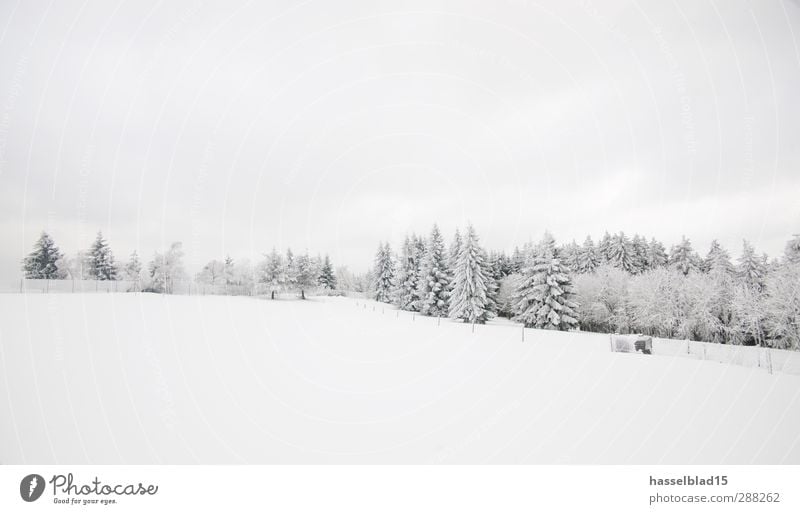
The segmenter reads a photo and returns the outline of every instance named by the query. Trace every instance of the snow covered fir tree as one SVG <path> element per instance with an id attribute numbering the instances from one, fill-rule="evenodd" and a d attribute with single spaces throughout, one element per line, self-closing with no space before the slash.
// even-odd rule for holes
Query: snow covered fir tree
<path id="1" fill-rule="evenodd" d="M 22 268 L 25 278 L 32 279 L 59 279 L 66 278 L 66 274 L 61 263 L 63 259 L 63 254 L 49 234 L 43 231 L 34 245 L 33 251 L 24 259 Z"/>
<path id="2" fill-rule="evenodd" d="M 428 238 L 421 261 L 421 270 L 418 282 L 419 309 L 422 314 L 433 316 L 446 316 L 448 312 L 448 304 L 450 277 L 444 241 L 437 225 L 434 225 Z"/>
<path id="3" fill-rule="evenodd" d="M 394 288 L 394 260 L 389 243 L 379 243 L 378 250 L 375 259 L 374 274 L 374 281 L 375 299 L 380 302 L 390 302 L 392 298 L 392 292 Z"/>
<path id="4" fill-rule="evenodd" d="M 577 312 L 578 306 L 574 299 L 573 287 L 568 273 L 563 267 L 551 248 L 544 244 L 533 258 L 529 267 L 524 270 L 514 295 L 516 314 L 513 319 L 522 323 L 527 327 L 533 328 L 567 330 L 578 328 Z"/>
<path id="5" fill-rule="evenodd" d="M 103 237 L 101 232 L 98 232 L 95 240 L 90 249 L 88 254 L 89 270 L 90 277 L 96 280 L 115 280 L 117 277 L 117 269 L 114 260 L 113 253 Z"/>
<path id="6" fill-rule="evenodd" d="M 473 226 L 469 224 L 459 250 L 453 273 L 453 286 L 450 294 L 449 317 L 473 323 L 484 323 L 493 317 L 495 313 L 490 310 L 488 297 L 489 283 L 492 279 L 487 273 L 488 267 L 484 250 L 480 246 L 478 236 Z"/>

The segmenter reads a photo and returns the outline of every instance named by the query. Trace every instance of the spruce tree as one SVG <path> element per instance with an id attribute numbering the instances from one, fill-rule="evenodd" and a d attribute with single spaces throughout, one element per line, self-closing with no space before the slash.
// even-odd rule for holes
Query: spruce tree
<path id="1" fill-rule="evenodd" d="M 327 253 L 324 257 L 319 279 L 319 282 L 322 287 L 327 290 L 335 290 L 337 286 L 337 283 L 333 267 L 328 254 Z"/>
<path id="2" fill-rule="evenodd" d="M 598 244 L 597 254 L 599 260 L 599 264 L 604 264 L 610 262 L 610 257 L 609 253 L 611 242 L 611 237 L 606 230 L 604 234 Z"/>
<path id="3" fill-rule="evenodd" d="M 682 237 L 681 242 L 672 247 L 669 258 L 669 264 L 679 271 L 684 275 L 688 275 L 690 272 L 698 270 L 698 259 L 692 248 L 690 240 L 683 236 Z"/>
<path id="4" fill-rule="evenodd" d="M 591 236 L 587 236 L 583 244 L 579 249 L 577 263 L 577 273 L 589 273 L 594 272 L 598 265 L 599 265 L 597 253 L 593 242 Z"/>
<path id="5" fill-rule="evenodd" d="M 388 241 L 386 244 L 380 243 L 375 259 L 374 278 L 375 300 L 387 303 L 391 301 L 394 281 L 394 264 L 391 249 Z"/>
<path id="6" fill-rule="evenodd" d="M 132 281 L 137 282 L 141 279 L 141 274 L 142 266 L 136 251 L 133 251 L 131 254 L 129 259 L 125 266 L 124 274 L 126 279 Z"/>
<path id="7" fill-rule="evenodd" d="M 495 273 L 500 275 L 495 279 L 499 280 L 513 273 L 513 266 L 511 260 L 505 252 L 500 252 L 497 257 L 496 264 L 497 269 Z"/>
<path id="8" fill-rule="evenodd" d="M 709 251 L 702 264 L 702 271 L 707 273 L 714 272 L 720 272 L 728 274 L 732 273 L 733 269 L 729 254 L 719 243 L 716 239 L 711 242 Z"/>
<path id="9" fill-rule="evenodd" d="M 555 238 L 549 231 L 545 231 L 542 238 L 539 243 L 535 247 L 535 252 L 538 254 L 549 254 L 555 256 L 557 255 L 556 244 Z"/>
<path id="10" fill-rule="evenodd" d="M 480 246 L 478 237 L 472 225 L 469 225 L 461 245 L 454 273 L 454 285 L 450 296 L 449 317 L 467 322 L 483 323 L 491 317 L 491 312 L 487 310 L 487 278 L 485 274 L 485 255 L 483 250 Z"/>
<path id="11" fill-rule="evenodd" d="M 64 258 L 63 254 L 56 245 L 53 240 L 46 232 L 42 232 L 39 238 L 34 245 L 34 249 L 23 261 L 22 271 L 24 271 L 25 278 L 32 279 L 61 279 L 65 278 L 66 274 L 63 270 L 59 269 L 59 262 Z"/>
<path id="12" fill-rule="evenodd" d="M 580 248 L 574 239 L 573 241 L 561 247 L 559 251 L 559 257 L 563 265 L 572 272 L 577 272 L 579 268 L 579 260 Z"/>
<path id="13" fill-rule="evenodd" d="M 273 246 L 271 253 L 267 255 L 263 268 L 262 282 L 268 285 L 272 299 L 275 299 L 276 292 L 277 294 L 285 284 L 285 269 L 282 257 Z"/>
<path id="14" fill-rule="evenodd" d="M 427 242 L 426 251 L 422 260 L 421 275 L 418 287 L 418 295 L 420 299 L 420 312 L 426 315 L 435 316 L 446 316 L 448 311 L 448 294 L 450 279 L 450 271 L 447 264 L 444 241 L 436 224 L 433 228 Z"/>
<path id="15" fill-rule="evenodd" d="M 786 261 L 792 264 L 796 264 L 800 263 L 800 234 L 794 234 L 792 239 L 786 243 L 785 250 L 785 257 Z"/>
<path id="16" fill-rule="evenodd" d="M 652 237 L 648 247 L 648 262 L 650 269 L 655 269 L 665 267 L 668 262 L 668 257 L 664 245 L 659 241 Z"/>
<path id="17" fill-rule="evenodd" d="M 607 252 L 608 263 L 617 268 L 630 273 L 635 273 L 633 248 L 629 239 L 625 236 L 624 232 L 620 232 L 612 237 L 609 242 Z"/>
<path id="18" fill-rule="evenodd" d="M 449 247 L 448 254 L 448 267 L 451 272 L 451 279 L 450 284 L 452 288 L 453 285 L 452 279 L 454 271 L 457 265 L 458 257 L 460 253 L 462 242 L 462 238 L 459 230 L 456 229 L 453 239 Z"/>
<path id="19" fill-rule="evenodd" d="M 646 239 L 636 233 L 632 238 L 631 242 L 633 257 L 633 265 L 634 273 L 641 273 L 650 269 L 650 266 L 648 258 L 649 250 Z"/>
<path id="20" fill-rule="evenodd" d="M 496 316 L 498 312 L 498 298 L 500 286 L 499 279 L 502 278 L 497 272 L 496 253 L 494 257 L 487 253 L 485 249 L 481 248 L 483 255 L 483 269 L 486 280 L 486 295 L 487 301 L 484 309 L 490 313 L 490 317 Z"/>
<path id="21" fill-rule="evenodd" d="M 766 278 L 766 269 L 761 258 L 757 255 L 752 245 L 746 240 L 744 240 L 742 253 L 739 259 L 739 263 L 737 273 L 740 280 L 747 288 L 757 292 L 763 291 Z"/>
<path id="22" fill-rule="evenodd" d="M 300 289 L 301 299 L 305 300 L 306 298 L 305 291 L 318 285 L 318 276 L 311 258 L 307 254 L 299 255 L 294 258 L 297 286 Z"/>
<path id="23" fill-rule="evenodd" d="M 418 261 L 420 253 L 416 236 L 408 236 L 407 234 L 401 251 L 398 271 L 395 278 L 394 303 L 402 310 L 406 310 L 413 311 L 417 310 L 417 303 L 419 299 L 417 289 L 418 283 L 419 265 Z"/>
<path id="24" fill-rule="evenodd" d="M 526 327 L 535 328 L 561 330 L 568 330 L 577 328 L 578 306 L 574 299 L 574 295 L 572 283 L 568 273 L 560 263 L 558 258 L 547 252 L 542 252 L 534 257 L 533 264 L 524 270 L 513 299 L 516 306 L 516 316 L 512 319 L 523 323 Z"/>
<path id="25" fill-rule="evenodd" d="M 95 240 L 88 253 L 89 263 L 89 271 L 90 277 L 96 280 L 116 280 L 116 269 L 113 254 L 107 243 L 104 239 L 101 232 L 98 232 Z"/>
<path id="26" fill-rule="evenodd" d="M 297 285 L 297 272 L 295 258 L 291 248 L 287 248 L 285 259 L 285 285 L 288 290 L 292 290 L 296 289 Z"/>
<path id="27" fill-rule="evenodd" d="M 525 255 L 523 251 L 521 251 L 519 247 L 515 247 L 512 255 L 511 260 L 512 273 L 518 273 L 522 271 L 525 267 L 526 263 Z"/>

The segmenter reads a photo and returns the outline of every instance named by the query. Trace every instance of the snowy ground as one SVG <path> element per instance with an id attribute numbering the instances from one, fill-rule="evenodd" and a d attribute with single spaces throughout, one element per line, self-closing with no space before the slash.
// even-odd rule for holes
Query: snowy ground
<path id="1" fill-rule="evenodd" d="M 504 321 L 477 327 L 420 317 L 369 302 L 340 298 L 274 301 L 240 297 L 163 296 L 148 294 L 2 294 L 0 302 L 0 463 L 613 463 L 800 463 L 800 376 L 767 374 L 764 370 L 679 358 L 609 353 L 606 335 L 528 331 L 522 343 L 520 327 Z"/>

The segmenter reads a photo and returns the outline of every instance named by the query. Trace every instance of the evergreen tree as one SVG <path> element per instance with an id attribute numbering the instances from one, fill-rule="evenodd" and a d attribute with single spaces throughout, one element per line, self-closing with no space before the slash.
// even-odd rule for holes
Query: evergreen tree
<path id="1" fill-rule="evenodd" d="M 319 278 L 319 282 L 322 287 L 327 290 L 335 290 L 337 286 L 337 282 L 333 267 L 328 254 L 326 254 L 324 258 Z"/>
<path id="2" fill-rule="evenodd" d="M 698 260 L 695 253 L 692 248 L 690 240 L 683 236 L 681 242 L 673 246 L 670 253 L 669 264 L 679 270 L 683 275 L 687 275 L 692 271 L 698 271 Z"/>
<path id="3" fill-rule="evenodd" d="M 709 251 L 706 257 L 703 261 L 702 270 L 707 273 L 714 272 L 720 272 L 728 274 L 732 273 L 733 269 L 729 254 L 719 243 L 716 239 L 711 242 Z"/>
<path id="4" fill-rule="evenodd" d="M 140 282 L 142 266 L 136 251 L 133 251 L 131 254 L 129 259 L 125 266 L 124 273 L 126 280 L 130 280 L 136 282 Z"/>
<path id="5" fill-rule="evenodd" d="M 288 248 L 286 253 L 285 260 L 285 284 L 288 290 L 292 290 L 296 289 L 297 285 L 297 272 L 295 258 L 291 248 Z"/>
<path id="6" fill-rule="evenodd" d="M 437 225 L 435 223 L 427 242 L 427 246 L 422 263 L 421 278 L 418 285 L 418 295 L 420 299 L 420 312 L 426 315 L 435 316 L 447 315 L 448 309 L 447 303 L 450 278 L 450 272 L 448 268 L 444 242 Z"/>
<path id="7" fill-rule="evenodd" d="M 511 259 L 511 266 L 512 270 L 511 273 L 518 273 L 525 268 L 526 262 L 525 253 L 521 251 L 519 247 L 515 247 Z"/>
<path id="8" fill-rule="evenodd" d="M 580 248 L 578 254 L 576 273 L 591 273 L 596 269 L 599 263 L 597 253 L 593 242 L 591 236 L 587 236 L 583 244 Z"/>
<path id="9" fill-rule="evenodd" d="M 295 256 L 294 260 L 295 264 L 296 280 L 297 287 L 300 289 L 301 299 L 305 300 L 306 298 L 305 291 L 318 285 L 318 274 L 313 263 L 311 258 L 306 254 Z"/>
<path id="10" fill-rule="evenodd" d="M 794 234 L 792 239 L 786 243 L 785 251 L 785 255 L 786 261 L 792 264 L 796 264 L 800 263 L 800 234 Z"/>
<path id="11" fill-rule="evenodd" d="M 650 269 L 649 256 L 649 248 L 645 238 L 635 233 L 631 241 L 633 266 L 634 273 L 641 273 L 649 269 Z"/>
<path id="12" fill-rule="evenodd" d="M 513 266 L 511 260 L 505 252 L 500 252 L 497 257 L 496 262 L 496 274 L 498 275 L 497 280 L 499 280 L 513 273 Z"/>
<path id="13" fill-rule="evenodd" d="M 34 249 L 28 256 L 24 258 L 22 270 L 28 279 L 61 279 L 65 278 L 66 274 L 63 270 L 59 268 L 59 263 L 63 258 L 63 254 L 56 245 L 53 240 L 46 232 L 42 232 L 39 238 L 34 245 Z"/>
<path id="14" fill-rule="evenodd" d="M 577 328 L 578 324 L 577 318 L 578 305 L 574 300 L 574 294 L 571 280 L 568 274 L 557 258 L 550 253 L 544 252 L 535 257 L 531 266 L 525 269 L 514 296 L 517 314 L 513 320 L 524 323 L 526 327 L 561 330 L 568 330 Z"/>
<path id="15" fill-rule="evenodd" d="M 89 274 L 92 279 L 99 280 L 116 280 L 116 269 L 113 254 L 107 243 L 104 239 L 101 232 L 98 232 L 95 240 L 88 253 L 89 261 Z"/>
<path id="16" fill-rule="evenodd" d="M 599 260 L 599 264 L 604 264 L 610 262 L 610 254 L 609 254 L 611 243 L 611 237 L 606 230 L 604 234 L 598 244 L 598 248 L 597 252 Z"/>
<path id="17" fill-rule="evenodd" d="M 320 285 L 319 280 L 323 263 L 322 255 L 318 254 L 317 256 L 309 259 L 310 265 L 310 272 L 314 277 L 312 286 L 311 287 Z"/>
<path id="18" fill-rule="evenodd" d="M 558 255 L 557 254 L 555 237 L 549 231 L 545 231 L 542 238 L 535 248 L 534 252 L 539 255 L 544 254 L 548 254 L 554 256 Z"/>
<path id="19" fill-rule="evenodd" d="M 635 273 L 633 249 L 630 241 L 625 235 L 623 231 L 618 234 L 615 234 L 610 240 L 606 254 L 607 255 L 608 263 L 617 268 L 630 273 Z"/>
<path id="20" fill-rule="evenodd" d="M 413 311 L 417 310 L 417 303 L 419 299 L 417 290 L 418 284 L 419 265 L 418 261 L 420 256 L 419 248 L 416 236 L 406 236 L 401 252 L 398 272 L 396 276 L 394 293 L 395 303 L 401 310 L 406 310 Z"/>
<path id="21" fill-rule="evenodd" d="M 273 246 L 271 253 L 267 255 L 264 263 L 261 282 L 267 284 L 270 290 L 271 298 L 274 299 L 277 291 L 278 293 L 285 284 L 285 269 L 282 257 Z"/>
<path id="22" fill-rule="evenodd" d="M 747 240 L 744 240 L 742 253 L 739 259 L 739 265 L 737 271 L 738 276 L 741 282 L 748 288 L 756 292 L 763 291 L 766 278 L 766 268 L 761 258 L 757 256 L 753 247 Z"/>
<path id="23" fill-rule="evenodd" d="M 648 262 L 650 270 L 664 267 L 668 264 L 668 257 L 664 245 L 659 241 L 652 237 L 648 247 Z"/>
<path id="24" fill-rule="evenodd" d="M 386 244 L 380 243 L 375 259 L 374 278 L 375 300 L 387 303 L 391 301 L 394 279 L 394 264 L 391 249 L 388 241 Z"/>
<path id="25" fill-rule="evenodd" d="M 558 253 L 559 253 L 559 257 L 563 265 L 572 272 L 577 272 L 579 268 L 579 260 L 580 248 L 574 239 L 572 242 L 562 246 Z"/>
<path id="26" fill-rule="evenodd" d="M 469 322 L 483 323 L 490 318 L 491 312 L 486 309 L 488 301 L 487 296 L 487 278 L 485 274 L 484 250 L 480 247 L 478 237 L 473 227 L 469 225 L 461 245 L 454 273 L 454 285 L 450 296 L 449 317 Z"/>
<path id="27" fill-rule="evenodd" d="M 454 271 L 457 266 L 458 260 L 462 244 L 462 238 L 459 230 L 456 229 L 454 236 L 449 248 L 448 267 L 452 274 Z M 453 278 L 451 274 L 451 280 L 450 285 L 453 286 L 452 278 Z"/>
<path id="28" fill-rule="evenodd" d="M 491 255 L 487 253 L 485 249 L 481 248 L 483 255 L 483 269 L 486 280 L 486 296 L 487 300 L 485 308 L 493 318 L 498 312 L 498 298 L 500 286 L 499 280 L 503 277 L 498 272 L 498 266 L 496 260 L 496 254 Z"/>

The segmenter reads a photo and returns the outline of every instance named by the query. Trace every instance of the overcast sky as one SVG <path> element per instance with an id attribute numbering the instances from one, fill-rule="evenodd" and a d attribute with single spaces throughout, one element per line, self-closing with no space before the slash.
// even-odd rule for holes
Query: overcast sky
<path id="1" fill-rule="evenodd" d="M 120 260 L 136 248 L 144 258 L 175 240 L 183 241 L 190 270 L 227 254 L 255 259 L 273 247 L 329 253 L 335 262 L 363 272 L 370 264 L 379 239 L 399 243 L 406 231 L 426 232 L 436 220 L 450 240 L 453 229 L 472 220 L 488 248 L 509 249 L 549 230 L 562 242 L 621 230 L 659 238 L 669 246 L 685 233 L 703 255 L 715 237 L 737 256 L 744 237 L 771 255 L 781 254 L 785 241 L 800 228 L 800 7 L 792 1 L 457 1 L 263 1 L 2 1 L 0 13 L 0 278 L 9 282 L 19 276 L 19 262 L 43 228 L 49 231 L 66 253 L 88 247 L 98 229 L 104 232 Z"/>

